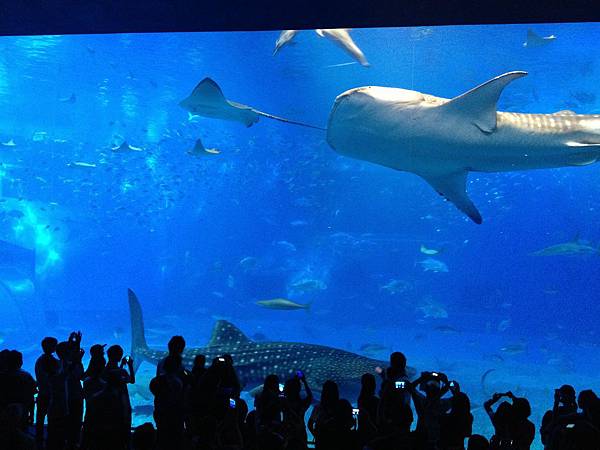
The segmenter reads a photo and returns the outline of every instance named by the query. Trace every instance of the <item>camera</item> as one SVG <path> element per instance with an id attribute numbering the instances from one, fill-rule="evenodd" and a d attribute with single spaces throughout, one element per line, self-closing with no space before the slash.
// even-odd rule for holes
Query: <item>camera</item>
<path id="1" fill-rule="evenodd" d="M 221 357 L 219 357 L 218 360 L 220 362 L 224 362 L 226 361 L 225 358 Z"/>
<path id="2" fill-rule="evenodd" d="M 231 409 L 235 409 L 236 405 L 236 403 L 235 399 L 231 398 L 229 400 L 229 406 Z"/>
<path id="3" fill-rule="evenodd" d="M 406 386 L 406 382 L 404 381 L 396 381 L 395 384 L 395 388 L 398 389 L 404 389 Z"/>
<path id="4" fill-rule="evenodd" d="M 352 410 L 352 414 L 355 418 L 356 417 L 359 415 L 359 411 L 361 411 L 357 408 L 353 408 Z"/>
<path id="5" fill-rule="evenodd" d="M 431 372 L 431 376 L 435 377 L 439 377 L 439 373 L 435 372 Z"/>

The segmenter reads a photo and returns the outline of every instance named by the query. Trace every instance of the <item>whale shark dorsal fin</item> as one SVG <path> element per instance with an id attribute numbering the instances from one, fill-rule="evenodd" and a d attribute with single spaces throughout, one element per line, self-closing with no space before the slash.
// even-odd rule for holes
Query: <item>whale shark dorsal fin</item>
<path id="1" fill-rule="evenodd" d="M 561 110 L 551 114 L 553 115 L 562 116 L 569 115 L 567 116 L 577 115 L 576 112 L 575 112 L 571 110 Z"/>
<path id="2" fill-rule="evenodd" d="M 463 212 L 474 222 L 478 224 L 482 224 L 482 217 L 478 210 L 468 196 L 466 189 L 466 183 L 468 174 L 468 170 L 458 170 L 453 172 L 429 174 L 418 174 L 426 181 L 441 195 L 454 204 L 457 208 Z"/>
<path id="3" fill-rule="evenodd" d="M 462 115 L 469 120 L 485 133 L 491 133 L 496 129 L 497 121 L 497 102 L 504 88 L 511 82 L 528 74 L 523 71 L 512 71 L 494 78 L 458 96 L 439 107 L 451 113 Z"/>
<path id="4" fill-rule="evenodd" d="M 213 328 L 211 337 L 207 346 L 239 345 L 252 342 L 243 332 L 230 322 L 223 320 L 218 320 Z"/>

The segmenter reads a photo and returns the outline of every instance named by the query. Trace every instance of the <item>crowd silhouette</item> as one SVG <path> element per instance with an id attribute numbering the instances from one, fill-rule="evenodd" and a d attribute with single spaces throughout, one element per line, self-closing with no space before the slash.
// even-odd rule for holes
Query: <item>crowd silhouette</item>
<path id="1" fill-rule="evenodd" d="M 183 364 L 184 338 L 176 335 L 168 343 L 169 355 L 160 361 L 149 388 L 154 398 L 154 425 L 147 423 L 132 430 L 132 413 L 128 385 L 136 383 L 133 359 L 119 346 L 92 345 L 87 370 L 83 365 L 82 333 L 74 331 L 64 343 L 48 336 L 41 341 L 42 352 L 35 364 L 35 377 L 22 369 L 23 355 L 17 350 L 1 350 L 0 355 L 0 449 L 95 450 L 306 450 L 309 446 L 322 450 L 442 450 L 529 449 L 537 432 L 529 418 L 531 410 L 528 400 L 508 392 L 495 394 L 483 405 L 495 430 L 491 439 L 472 433 L 473 419 L 469 397 L 462 391 L 458 382 L 439 372 L 423 372 L 413 381 L 406 374 L 406 357 L 400 352 L 391 353 L 389 367 L 374 369 L 377 374 L 365 373 L 361 379 L 361 390 L 354 407 L 348 399 L 340 398 L 338 385 L 330 379 L 320 386 L 320 399 L 315 405 L 309 381 L 301 370 L 285 381 L 273 374 L 267 376 L 251 410 L 240 396 L 241 388 L 232 357 L 226 354 L 216 358 L 206 368 L 206 358 L 198 354 L 190 371 Z M 577 397 L 573 386 L 565 385 L 555 391 L 553 407 L 545 413 L 539 432 L 542 444 L 549 450 L 600 450 L 600 401 L 592 390 L 582 390 Z M 315 441 L 308 442 L 307 427 Z M 304 418 L 313 405 L 307 423 Z"/>

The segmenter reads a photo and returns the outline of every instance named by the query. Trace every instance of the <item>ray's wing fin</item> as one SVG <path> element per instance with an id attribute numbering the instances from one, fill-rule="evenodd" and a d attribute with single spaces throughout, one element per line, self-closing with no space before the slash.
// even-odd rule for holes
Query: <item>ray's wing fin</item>
<path id="1" fill-rule="evenodd" d="M 243 332 L 230 322 L 223 320 L 218 320 L 213 328 L 211 337 L 208 343 L 208 346 L 234 346 L 242 344 L 246 344 L 252 342 Z"/>
<path id="2" fill-rule="evenodd" d="M 474 222 L 478 224 L 482 224 L 482 217 L 480 213 L 468 196 L 466 189 L 466 183 L 468 174 L 468 170 L 457 170 L 459 171 L 436 174 L 419 175 L 426 181 L 441 195 L 454 204 L 457 208 L 463 212 Z"/>
<path id="3" fill-rule="evenodd" d="M 484 133 L 490 133 L 496 130 L 497 122 L 497 102 L 504 88 L 511 82 L 526 75 L 528 72 L 520 71 L 512 71 L 494 78 L 458 96 L 441 106 L 440 109 L 449 113 L 462 116 L 475 125 Z"/>
<path id="4" fill-rule="evenodd" d="M 198 101 L 202 103 L 211 102 L 220 102 L 225 103 L 227 101 L 221 89 L 215 81 L 208 77 L 201 80 L 198 84 L 194 89 L 188 98 L 189 99 Z"/>

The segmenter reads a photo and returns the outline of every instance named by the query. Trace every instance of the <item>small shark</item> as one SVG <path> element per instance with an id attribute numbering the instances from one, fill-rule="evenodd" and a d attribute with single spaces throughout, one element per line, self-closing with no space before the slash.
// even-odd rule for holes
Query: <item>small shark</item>
<path id="1" fill-rule="evenodd" d="M 326 37 L 338 45 L 360 64 L 364 67 L 369 67 L 370 65 L 361 49 L 356 44 L 351 37 L 348 29 L 317 29 L 316 32 L 320 37 Z"/>
<path id="2" fill-rule="evenodd" d="M 193 115 L 229 121 L 239 122 L 249 127 L 258 122 L 260 116 L 284 122 L 311 128 L 322 129 L 322 128 L 294 121 L 262 112 L 246 105 L 232 101 L 226 99 L 220 87 L 210 78 L 204 78 L 194 89 L 191 94 L 179 103 L 181 107 Z"/>
<path id="3" fill-rule="evenodd" d="M 387 367 L 387 362 L 364 357 L 347 351 L 325 346 L 303 343 L 281 342 L 254 342 L 230 322 L 218 319 L 213 329 L 211 338 L 205 347 L 186 349 L 183 354 L 183 360 L 186 367 L 191 367 L 195 356 L 201 354 L 205 355 L 208 361 L 225 354 L 232 356 L 241 383 L 245 390 L 262 385 L 266 376 L 273 373 L 278 375 L 283 380 L 294 375 L 297 370 L 302 370 L 311 384 L 317 391 L 325 380 L 335 380 L 346 395 L 356 395 L 360 388 L 360 378 L 365 373 L 375 373 L 375 367 Z M 156 365 L 168 352 L 150 349 L 146 343 L 142 311 L 141 306 L 134 292 L 129 288 L 128 293 L 132 333 L 132 353 L 135 371 L 144 360 Z M 409 377 L 414 378 L 416 371 L 410 367 L 406 369 Z"/>
<path id="4" fill-rule="evenodd" d="M 297 303 L 287 299 L 283 298 L 277 298 L 273 299 L 265 300 L 260 300 L 256 302 L 257 305 L 267 309 L 282 310 L 294 310 L 303 309 L 309 312 L 311 304 L 310 303 L 304 304 Z"/>
<path id="5" fill-rule="evenodd" d="M 600 249 L 592 246 L 582 240 L 581 241 L 577 235 L 573 240 L 565 243 L 561 243 L 546 247 L 538 251 L 532 253 L 533 256 L 577 256 L 600 255 Z"/>
<path id="6" fill-rule="evenodd" d="M 540 36 L 530 29 L 527 34 L 527 40 L 523 43 L 523 47 L 530 48 L 539 47 L 547 45 L 556 39 L 556 36 L 554 35 L 543 37 Z"/>
<path id="7" fill-rule="evenodd" d="M 564 111 L 553 114 L 530 114 L 497 112 L 497 102 L 503 90 L 510 82 L 525 76 L 527 72 L 515 71 L 498 76 L 451 100 L 414 91 L 387 87 L 368 86 L 348 90 L 337 97 L 330 114 L 327 130 L 327 141 L 334 150 L 343 155 L 418 175 L 477 224 L 483 223 L 481 215 L 466 193 L 467 174 L 472 171 L 487 172 L 508 171 L 588 165 L 600 159 L 600 115 L 582 115 Z"/>
<path id="8" fill-rule="evenodd" d="M 349 33 L 350 29 L 316 29 L 315 32 L 320 37 L 326 37 L 340 47 L 361 65 L 368 68 L 370 65 L 361 49 L 356 44 Z M 281 48 L 287 45 L 291 45 L 293 39 L 297 34 L 299 30 L 283 30 L 280 34 L 276 42 L 273 55 L 276 55 Z M 327 67 L 341 66 L 336 64 L 336 65 Z"/>
<path id="9" fill-rule="evenodd" d="M 187 154 L 194 156 L 217 155 L 221 153 L 219 149 L 213 148 L 205 148 L 201 140 L 202 139 L 197 139 L 194 146 L 191 150 L 187 151 Z"/>
<path id="10" fill-rule="evenodd" d="M 291 45 L 293 39 L 298 32 L 298 30 L 282 30 L 276 42 L 274 51 L 273 52 L 273 56 L 276 55 L 281 48 L 287 45 Z"/>

